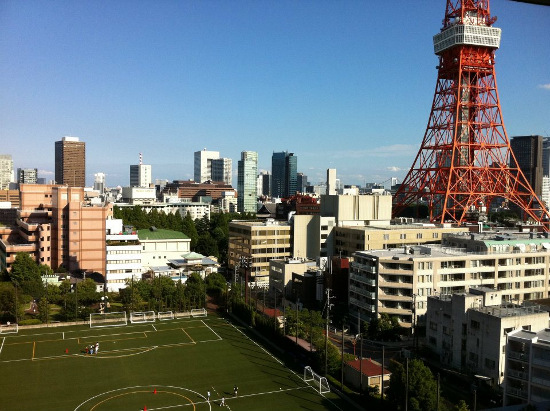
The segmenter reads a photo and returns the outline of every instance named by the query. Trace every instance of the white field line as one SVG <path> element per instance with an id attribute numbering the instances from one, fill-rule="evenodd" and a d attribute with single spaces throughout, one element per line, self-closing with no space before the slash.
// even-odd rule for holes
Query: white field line
<path id="1" fill-rule="evenodd" d="M 226 408 L 231 409 L 227 403 L 232 400 L 240 398 L 260 396 L 261 395 L 268 395 L 276 393 L 280 393 L 288 391 L 294 391 L 301 390 L 309 388 L 305 386 L 304 387 L 288 388 L 288 389 L 263 392 L 253 393 L 254 394 L 239 395 L 238 397 L 234 397 L 230 396 L 225 398 Z M 181 404 L 175 405 L 161 407 L 151 408 L 147 408 L 148 411 L 153 411 L 164 410 L 174 408 L 182 407 L 192 405 L 190 404 Z M 211 399 L 210 402 L 215 404 L 220 402 L 221 398 L 216 399 Z M 194 403 L 195 405 L 202 404 L 207 404 L 209 401 L 204 401 L 202 402 L 198 402 Z"/>
<path id="2" fill-rule="evenodd" d="M 4 337 L 2 341 L 2 345 L 0 347 L 0 354 L 1 354 L 4 344 L 6 337 Z"/>
<path id="3" fill-rule="evenodd" d="M 202 323 L 212 332 L 217 336 L 219 340 L 222 340 L 222 337 L 217 334 L 211 327 L 204 322 L 204 320 L 201 320 Z"/>
<path id="4" fill-rule="evenodd" d="M 185 388 L 173 386 L 156 385 L 146 386 L 141 386 L 133 386 L 122 388 L 112 390 L 101 393 L 94 396 L 83 402 L 76 407 L 74 411 L 78 410 L 87 403 L 103 396 L 107 396 L 107 395 L 126 390 L 131 390 L 135 391 L 138 389 L 145 388 L 149 389 L 150 388 L 159 388 L 163 389 L 170 388 L 176 390 L 185 391 L 193 393 L 200 397 L 204 397 L 203 395 L 195 391 Z"/>
<path id="5" fill-rule="evenodd" d="M 298 378 L 303 381 L 303 378 L 291 369 L 290 369 L 265 349 L 247 336 L 246 334 L 232 324 L 231 324 L 236 330 L 240 332 L 243 336 L 251 341 L 265 352 L 276 361 L 288 370 Z M 310 388 L 320 395 L 327 399 L 333 405 L 338 409 L 342 411 L 341 409 L 323 394 L 319 393 L 314 387 L 308 384 L 307 383 L 307 388 Z"/>

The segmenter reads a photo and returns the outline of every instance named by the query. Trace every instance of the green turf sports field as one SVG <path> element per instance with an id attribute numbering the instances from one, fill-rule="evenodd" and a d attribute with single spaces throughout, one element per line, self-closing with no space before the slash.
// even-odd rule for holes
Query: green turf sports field
<path id="1" fill-rule="evenodd" d="M 350 408 L 332 393 L 322 395 L 302 380 L 303 372 L 294 373 L 243 334 L 239 328 L 223 319 L 210 315 L 204 318 L 184 319 L 143 324 L 131 324 L 122 327 L 92 328 L 81 326 L 37 328 L 28 330 L 19 330 L 18 334 L 0 334 L 0 409 L 20 411 L 31 410 L 157 410 L 203 410 L 218 409 L 221 396 L 230 410 L 342 410 Z M 86 354 L 84 348 L 99 341 L 99 353 L 95 355 Z M 238 397 L 232 396 L 235 383 L 239 388 Z M 210 403 L 206 399 L 207 391 L 211 392 Z"/>

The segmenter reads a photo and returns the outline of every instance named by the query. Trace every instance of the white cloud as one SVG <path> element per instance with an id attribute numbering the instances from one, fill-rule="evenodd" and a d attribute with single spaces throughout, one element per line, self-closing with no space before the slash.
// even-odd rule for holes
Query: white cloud
<path id="1" fill-rule="evenodd" d="M 386 167 L 387 170 L 393 172 L 398 172 L 403 170 L 402 168 L 395 166 L 390 166 Z"/>
<path id="2" fill-rule="evenodd" d="M 38 174 L 42 175 L 51 176 L 55 174 L 53 171 L 47 170 L 38 170 Z"/>
<path id="3" fill-rule="evenodd" d="M 546 83 L 548 84 L 540 84 L 538 87 L 543 89 L 550 90 L 550 83 Z"/>

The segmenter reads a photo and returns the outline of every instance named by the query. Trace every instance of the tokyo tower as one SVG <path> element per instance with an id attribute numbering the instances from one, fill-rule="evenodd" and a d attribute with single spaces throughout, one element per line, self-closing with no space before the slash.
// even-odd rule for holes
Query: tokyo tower
<path id="1" fill-rule="evenodd" d="M 549 216 L 548 211 L 537 196 L 517 164 L 503 123 L 495 76 L 495 51 L 500 45 L 501 30 L 492 26 L 496 19 L 490 16 L 489 0 L 447 0 L 442 30 L 434 36 L 434 50 L 439 59 L 437 82 L 428 125 L 419 151 L 410 170 L 394 196 L 394 217 L 407 206 L 419 203 L 428 204 L 431 222 L 446 222 L 461 223 L 467 220 L 470 214 L 490 209 L 491 203 L 496 199 L 502 199 L 505 204 L 513 203 L 523 210 L 523 220 L 529 218 L 541 224 L 548 232 Z"/>

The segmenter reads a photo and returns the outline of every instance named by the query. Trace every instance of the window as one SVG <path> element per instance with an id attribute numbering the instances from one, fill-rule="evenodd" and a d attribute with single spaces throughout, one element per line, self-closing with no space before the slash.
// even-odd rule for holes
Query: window
<path id="1" fill-rule="evenodd" d="M 496 365 L 496 363 L 495 361 L 488 358 L 485 358 L 485 368 L 492 370 L 494 370 Z"/>
<path id="2" fill-rule="evenodd" d="M 389 240 L 389 234 L 384 234 L 383 236 L 383 240 Z"/>
<path id="3" fill-rule="evenodd" d="M 422 239 L 422 233 L 417 233 L 416 238 L 418 239 Z"/>

